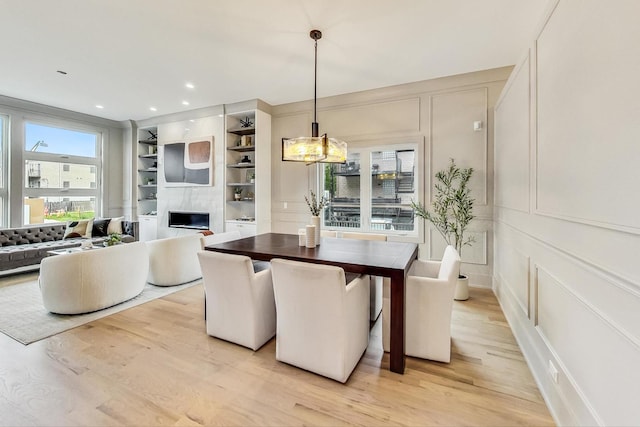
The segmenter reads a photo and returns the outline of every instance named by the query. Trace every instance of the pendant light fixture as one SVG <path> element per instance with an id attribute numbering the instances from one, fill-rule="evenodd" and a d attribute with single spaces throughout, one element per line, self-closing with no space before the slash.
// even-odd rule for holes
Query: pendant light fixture
<path id="1" fill-rule="evenodd" d="M 304 162 L 308 164 L 317 163 L 342 163 L 346 162 L 347 152 L 347 143 L 333 138 L 328 138 L 326 134 L 319 136 L 319 128 L 317 120 L 316 103 L 317 105 L 317 41 L 322 37 L 322 33 L 318 30 L 312 30 L 309 35 L 314 41 L 314 114 L 311 137 L 282 138 L 282 161 L 291 161 Z"/>

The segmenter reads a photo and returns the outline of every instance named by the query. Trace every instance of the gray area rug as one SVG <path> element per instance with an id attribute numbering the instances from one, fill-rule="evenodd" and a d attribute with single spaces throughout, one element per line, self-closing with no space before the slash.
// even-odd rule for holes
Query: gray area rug
<path id="1" fill-rule="evenodd" d="M 202 279 L 176 286 L 164 287 L 158 287 L 147 283 L 141 294 L 132 299 L 117 305 L 91 313 L 76 315 L 65 315 L 53 314 L 45 310 L 38 284 L 36 280 L 0 288 L 0 332 L 5 334 L 25 345 L 71 329 L 92 321 L 170 294 L 192 286 L 202 284 Z"/>

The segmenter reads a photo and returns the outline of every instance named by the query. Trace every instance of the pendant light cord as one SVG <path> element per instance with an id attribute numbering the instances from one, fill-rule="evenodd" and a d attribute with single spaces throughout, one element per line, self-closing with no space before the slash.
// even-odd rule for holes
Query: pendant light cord
<path id="1" fill-rule="evenodd" d="M 315 40 L 314 47 L 314 118 L 313 122 L 317 122 L 317 105 L 316 107 L 317 99 L 317 40 Z"/>

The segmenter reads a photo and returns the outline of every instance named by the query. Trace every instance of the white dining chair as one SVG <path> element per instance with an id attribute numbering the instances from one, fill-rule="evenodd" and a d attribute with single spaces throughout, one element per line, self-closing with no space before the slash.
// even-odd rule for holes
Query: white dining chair
<path id="1" fill-rule="evenodd" d="M 389 288 L 390 283 L 390 279 L 377 276 L 370 276 L 370 320 L 375 321 L 379 316 L 382 310 L 383 300 L 383 287 Z M 342 232 L 342 238 L 378 241 L 387 241 L 387 236 L 383 234 L 352 232 Z"/>
<path id="2" fill-rule="evenodd" d="M 339 267 L 278 259 L 273 259 L 271 263 L 277 316 L 276 359 L 289 364 L 344 383 L 348 379 L 368 345 L 369 333 L 368 303 L 369 299 L 369 275 L 360 275 L 347 284 L 344 270 Z"/>
<path id="3" fill-rule="evenodd" d="M 337 237 L 337 233 L 336 231 L 328 230 L 321 230 L 320 234 L 322 238 L 323 237 L 328 237 L 335 238 Z"/>
<path id="4" fill-rule="evenodd" d="M 226 254 L 209 251 L 199 251 L 198 257 L 203 274 L 206 302 L 206 330 L 209 335 L 247 347 L 255 351 L 267 342 L 275 335 L 276 323 L 275 303 L 270 269 L 255 272 L 250 258 L 245 256 Z"/>
<path id="5" fill-rule="evenodd" d="M 454 247 L 450 245 L 445 250 L 442 261 L 429 261 L 415 260 L 409 270 L 406 281 L 405 290 L 406 301 L 405 306 L 405 355 L 449 363 L 450 362 L 451 346 L 451 322 L 454 294 L 460 266 L 460 258 Z M 383 345 L 385 351 L 389 351 L 389 325 L 390 301 L 385 294 L 383 309 Z"/>

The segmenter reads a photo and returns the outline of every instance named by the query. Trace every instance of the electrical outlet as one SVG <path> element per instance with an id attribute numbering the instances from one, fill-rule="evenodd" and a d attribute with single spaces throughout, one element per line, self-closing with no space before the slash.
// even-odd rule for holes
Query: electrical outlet
<path id="1" fill-rule="evenodd" d="M 557 369 L 551 360 L 549 360 L 549 373 L 551 377 L 556 384 L 558 383 L 558 371 Z"/>
<path id="2" fill-rule="evenodd" d="M 283 203 L 283 208 L 286 209 L 288 209 L 288 203 L 286 202 Z"/>

